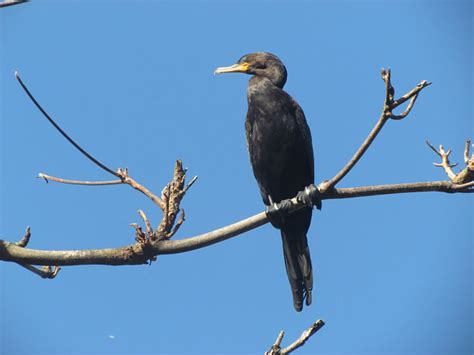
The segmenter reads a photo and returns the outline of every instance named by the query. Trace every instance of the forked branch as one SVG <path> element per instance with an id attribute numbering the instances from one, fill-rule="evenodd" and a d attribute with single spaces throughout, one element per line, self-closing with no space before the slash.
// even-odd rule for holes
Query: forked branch
<path id="1" fill-rule="evenodd" d="M 346 165 L 331 179 L 320 184 L 318 187 L 321 193 L 322 193 L 336 186 L 336 184 L 344 178 L 360 159 L 378 135 L 385 124 L 389 119 L 398 120 L 405 118 L 410 112 L 419 94 L 423 89 L 432 84 L 424 80 L 421 82 L 413 89 L 398 99 L 394 100 L 395 91 L 391 82 L 391 73 L 390 69 L 386 70 L 382 68 L 381 72 L 381 76 L 385 83 L 385 99 L 382 111 L 376 124 L 360 147 Z M 409 104 L 405 111 L 402 114 L 398 115 L 393 114 L 393 110 L 408 100 L 410 100 Z"/>
<path id="2" fill-rule="evenodd" d="M 445 150 L 443 145 L 439 145 L 439 149 L 438 150 L 426 140 L 426 144 L 441 158 L 441 163 L 432 163 L 438 167 L 442 167 L 450 180 L 455 184 L 468 184 L 474 180 L 474 153 L 470 158 L 469 155 L 471 140 L 467 138 L 464 153 L 464 162 L 466 167 L 456 174 L 452 168 L 457 166 L 457 163 L 451 164 L 449 158 L 450 153 L 451 155 L 451 149 Z"/>
<path id="3" fill-rule="evenodd" d="M 60 270 L 61 269 L 57 266 L 52 267 L 48 265 L 46 265 L 41 268 L 37 268 L 32 265 L 23 263 L 19 263 L 19 265 L 41 277 L 47 279 L 54 279 Z M 24 248 L 28 245 L 31 237 L 31 231 L 30 227 L 27 227 L 24 235 L 20 241 L 14 243 L 17 247 Z"/>
<path id="4" fill-rule="evenodd" d="M 163 201 L 149 190 L 140 184 L 128 175 L 128 169 L 124 169 L 120 168 L 116 171 L 115 171 L 101 162 L 83 148 L 63 130 L 49 114 L 45 110 L 36 99 L 22 80 L 17 70 L 15 76 L 21 87 L 43 115 L 63 137 L 77 149 L 82 154 L 96 165 L 105 171 L 119 178 L 119 180 L 107 181 L 87 181 L 71 180 L 55 177 L 42 173 L 37 176 L 43 178 L 46 182 L 51 181 L 68 184 L 85 185 L 93 186 L 102 185 L 126 184 L 143 193 L 155 203 L 163 211 L 164 205 Z"/>
<path id="5" fill-rule="evenodd" d="M 284 331 L 280 332 L 275 342 L 272 346 L 264 355 L 286 355 L 291 353 L 295 350 L 304 345 L 308 339 L 318 331 L 326 324 L 321 319 L 317 321 L 310 327 L 302 333 L 300 337 L 287 347 L 285 348 L 281 348 L 281 343 L 283 339 L 284 335 Z"/>

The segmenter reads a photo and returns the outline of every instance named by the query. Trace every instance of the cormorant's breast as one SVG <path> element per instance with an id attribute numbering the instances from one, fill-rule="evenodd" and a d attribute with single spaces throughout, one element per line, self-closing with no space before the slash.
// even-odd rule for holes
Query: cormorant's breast
<path id="1" fill-rule="evenodd" d="M 271 83 L 268 79 L 261 77 L 253 77 L 249 83 L 248 92 L 248 110 L 246 124 L 246 134 L 250 158 L 254 173 L 260 188 L 263 199 L 268 204 L 268 193 L 275 202 L 295 196 L 297 192 L 313 182 L 312 146 L 306 135 L 302 133 L 301 129 L 309 131 L 302 111 L 298 104 L 284 91 Z M 301 120 L 304 124 L 302 128 Z"/>

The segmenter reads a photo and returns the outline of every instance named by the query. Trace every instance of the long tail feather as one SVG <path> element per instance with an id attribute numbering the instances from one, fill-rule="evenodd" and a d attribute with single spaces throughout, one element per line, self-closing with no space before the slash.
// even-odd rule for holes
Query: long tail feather
<path id="1" fill-rule="evenodd" d="M 286 269 L 292 292 L 294 305 L 296 311 L 300 312 L 303 307 L 303 300 L 306 299 L 306 305 L 310 305 L 312 300 L 312 294 L 313 282 L 311 258 L 307 242 L 306 234 L 292 232 L 281 230 L 285 263 Z"/>

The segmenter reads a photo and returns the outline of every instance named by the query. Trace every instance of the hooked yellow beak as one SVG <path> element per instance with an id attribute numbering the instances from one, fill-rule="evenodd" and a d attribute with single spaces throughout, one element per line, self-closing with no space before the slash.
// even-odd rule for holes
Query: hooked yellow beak
<path id="1" fill-rule="evenodd" d="M 236 64 L 226 67 L 221 67 L 217 68 L 214 72 L 214 74 L 228 73 L 235 72 L 243 73 L 247 73 L 249 68 L 249 64 L 247 63 L 239 63 L 241 64 Z"/>

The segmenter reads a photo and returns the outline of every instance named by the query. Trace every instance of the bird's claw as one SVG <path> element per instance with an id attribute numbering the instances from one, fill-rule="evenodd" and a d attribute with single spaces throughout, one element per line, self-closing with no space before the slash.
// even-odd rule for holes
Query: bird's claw
<path id="1" fill-rule="evenodd" d="M 321 195 L 319 189 L 313 184 L 309 185 L 304 190 L 299 192 L 296 197 L 298 201 L 299 202 L 309 206 L 314 206 L 319 210 L 321 210 L 322 206 L 322 202 L 320 196 Z"/>
<path id="2" fill-rule="evenodd" d="M 284 200 L 279 203 L 272 203 L 266 207 L 266 214 L 272 225 L 276 228 L 280 229 L 283 223 L 285 218 L 288 214 L 292 204 L 290 200 Z"/>

